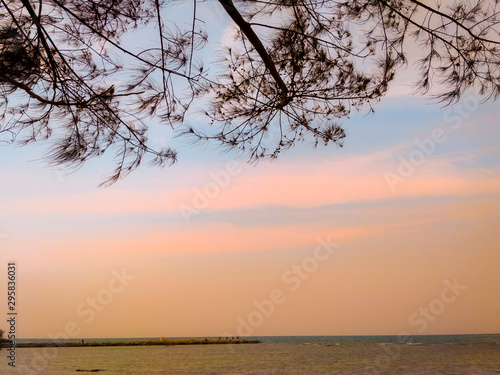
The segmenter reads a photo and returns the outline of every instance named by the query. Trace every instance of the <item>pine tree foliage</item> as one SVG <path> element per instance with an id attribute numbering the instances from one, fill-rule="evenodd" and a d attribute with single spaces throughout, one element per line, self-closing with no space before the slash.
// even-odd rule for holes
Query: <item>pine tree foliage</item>
<path id="1" fill-rule="evenodd" d="M 2 140 L 21 145 L 42 140 L 49 141 L 49 160 L 53 163 L 74 167 L 111 149 L 116 155 L 117 167 L 104 184 L 113 183 L 140 165 L 145 157 L 154 165 L 167 165 L 176 162 L 177 154 L 172 148 L 153 149 L 147 144 L 148 124 L 155 118 L 185 136 L 197 141 L 217 142 L 226 148 L 243 150 L 252 159 L 278 156 L 280 152 L 304 140 L 311 140 L 315 144 L 335 144 L 341 147 L 346 135 L 338 121 L 360 108 L 369 108 L 384 96 L 398 71 L 406 66 L 409 54 L 418 54 L 416 89 L 426 94 L 433 84 L 443 88 L 437 99 L 447 104 L 457 101 L 467 89 L 475 89 L 486 99 L 497 99 L 500 92 L 498 1 L 460 1 L 366 0 L 344 1 L 314 0 L 219 0 L 213 4 L 226 12 L 237 30 L 238 39 L 219 56 L 220 68 L 212 69 L 199 62 L 209 37 L 203 15 L 197 11 L 198 0 L 191 3 L 159 0 L 9 0 L 0 0 L 0 135 Z M 186 120 L 201 107 L 210 126 L 188 126 Z M 193 15 L 189 26 L 170 16 L 171 10 L 182 6 Z M 134 35 L 147 28 L 154 30 L 153 43 L 131 43 Z"/>

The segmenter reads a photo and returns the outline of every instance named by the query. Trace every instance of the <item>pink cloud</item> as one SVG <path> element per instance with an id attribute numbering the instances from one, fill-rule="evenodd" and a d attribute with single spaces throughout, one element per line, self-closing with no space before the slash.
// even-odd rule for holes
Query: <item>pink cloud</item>
<path id="1" fill-rule="evenodd" d="M 239 174 L 232 176 L 228 182 L 223 185 L 207 172 L 205 179 L 198 177 L 197 183 L 191 187 L 162 190 L 126 190 L 115 187 L 93 191 L 89 193 L 57 194 L 38 197 L 21 198 L 4 203 L 3 212 L 36 212 L 59 213 L 120 214 L 142 212 L 180 212 L 181 208 L 197 211 L 256 207 L 270 205 L 296 207 L 301 208 L 344 203 L 446 195 L 470 195 L 500 192 L 500 178 L 497 170 L 459 170 L 446 160 L 436 159 L 429 159 L 420 167 L 414 168 L 411 174 L 400 174 L 400 165 L 386 152 L 367 156 L 335 161 L 320 161 L 316 164 L 306 163 L 263 164 L 256 168 L 243 165 Z"/>

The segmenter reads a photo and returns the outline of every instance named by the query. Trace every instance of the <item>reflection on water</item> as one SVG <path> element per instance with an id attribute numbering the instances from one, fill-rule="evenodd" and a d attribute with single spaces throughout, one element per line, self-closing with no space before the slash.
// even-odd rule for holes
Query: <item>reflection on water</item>
<path id="1" fill-rule="evenodd" d="M 482 374 L 500 374 L 500 340 L 490 340 L 490 342 L 473 342 L 461 341 L 441 343 L 423 340 L 399 344 L 397 340 L 380 340 L 372 342 L 361 342 L 320 338 L 299 339 L 301 340 L 268 340 L 261 344 L 172 346 L 122 347 L 102 347 L 17 349 L 16 362 L 16 369 L 8 368 L 4 355 L 5 351 L 0 352 L 4 358 L 0 361 L 0 374 L 30 374 L 51 375 L 84 374 L 91 370 L 102 370 L 94 373 L 107 375 L 116 374 L 290 374 Z"/>

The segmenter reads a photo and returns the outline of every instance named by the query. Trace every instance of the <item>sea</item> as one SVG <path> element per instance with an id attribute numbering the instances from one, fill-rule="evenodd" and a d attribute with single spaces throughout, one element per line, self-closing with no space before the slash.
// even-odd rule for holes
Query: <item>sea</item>
<path id="1" fill-rule="evenodd" d="M 381 336 L 292 336 L 254 337 L 248 338 L 260 340 L 259 344 L 161 346 L 88 347 L 34 348 L 16 348 L 14 367 L 10 366 L 9 349 L 0 350 L 0 374 L 23 374 L 58 375 L 95 373 L 104 375 L 191 374 L 236 374 L 240 375 L 261 374 L 400 374 L 458 375 L 467 374 L 485 375 L 500 374 L 500 334 L 483 335 Z M 108 339 L 114 341 L 122 340 L 126 341 L 157 338 Z M 86 341 L 106 341 L 103 339 L 86 339 Z M 36 342 L 45 340 L 18 340 Z"/>

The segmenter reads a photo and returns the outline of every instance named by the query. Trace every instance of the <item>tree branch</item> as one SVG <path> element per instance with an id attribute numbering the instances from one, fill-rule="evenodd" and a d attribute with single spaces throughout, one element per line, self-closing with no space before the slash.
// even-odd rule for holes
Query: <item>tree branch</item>
<path id="1" fill-rule="evenodd" d="M 55 62 L 51 51 L 44 34 L 44 29 L 41 24 L 39 18 L 36 14 L 34 10 L 28 0 L 21 0 L 22 4 L 27 10 L 31 18 L 35 24 L 37 28 L 38 35 L 51 65 L 52 70 L 54 74 L 54 83 L 57 79 L 57 67 Z"/>
<path id="2" fill-rule="evenodd" d="M 255 33 L 248 22 L 245 21 L 242 16 L 236 8 L 231 0 L 218 0 L 228 14 L 248 39 L 260 56 L 264 64 L 274 79 L 281 93 L 282 100 L 281 101 L 281 109 L 292 99 L 288 97 L 289 90 L 276 69 L 274 63 L 259 38 Z"/>
<path id="3" fill-rule="evenodd" d="M 86 106 L 95 99 L 100 98 L 114 98 L 118 97 L 134 95 L 138 95 L 144 93 L 143 91 L 139 92 L 133 92 L 121 94 L 113 94 L 114 86 L 112 86 L 102 93 L 96 95 L 87 100 L 84 100 L 80 102 L 70 102 L 62 100 L 58 101 L 51 100 L 43 97 L 34 92 L 30 87 L 20 82 L 13 79 L 7 75 L 0 71 L 0 79 L 1 79 L 20 89 L 24 91 L 31 97 L 35 99 L 44 104 L 69 107 L 72 106 Z"/>
<path id="4" fill-rule="evenodd" d="M 421 1 L 413 0 L 409 0 L 414 4 L 423 8 L 429 12 L 434 13 L 448 20 L 464 30 L 474 39 L 484 42 L 495 44 L 500 44 L 500 42 L 486 39 L 474 34 L 472 30 L 464 25 L 464 24 L 458 21 L 452 17 L 423 3 Z M 387 5 L 388 3 L 384 1 Z"/>

